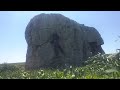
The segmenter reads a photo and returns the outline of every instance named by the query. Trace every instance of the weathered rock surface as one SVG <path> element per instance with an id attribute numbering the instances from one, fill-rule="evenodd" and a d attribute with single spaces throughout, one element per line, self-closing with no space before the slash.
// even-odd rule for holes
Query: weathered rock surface
<path id="1" fill-rule="evenodd" d="M 81 27 L 85 29 L 83 29 L 85 34 L 84 35 L 85 39 L 86 37 L 85 41 L 88 43 L 86 43 L 87 45 L 88 50 L 87 48 L 88 51 L 86 52 L 91 52 L 94 54 L 92 56 L 97 54 L 100 53 L 105 54 L 105 53 L 101 46 L 102 44 L 103 46 L 104 42 L 99 32 L 93 27 L 83 26 L 85 27 Z"/>
<path id="2" fill-rule="evenodd" d="M 26 28 L 25 34 L 25 38 L 27 42 L 28 45 L 26 57 L 26 64 L 25 68 L 28 69 L 34 69 L 50 67 L 62 67 L 66 64 L 69 65 L 80 66 L 82 62 L 83 61 L 87 59 L 90 55 L 90 51 L 91 53 L 89 46 L 90 48 L 89 42 L 97 42 L 98 46 L 99 45 L 105 44 L 104 43 L 99 33 L 96 29 L 82 25 L 60 14 L 39 14 L 41 15 L 37 15 L 31 19 Z M 56 36 L 57 38 L 57 39 L 55 38 Z"/>

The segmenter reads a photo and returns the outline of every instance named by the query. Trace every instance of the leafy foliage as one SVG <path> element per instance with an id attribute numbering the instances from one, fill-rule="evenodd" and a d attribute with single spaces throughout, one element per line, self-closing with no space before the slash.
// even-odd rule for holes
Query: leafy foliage
<path id="1" fill-rule="evenodd" d="M 71 66 L 68 68 L 60 70 L 58 69 L 46 69 L 34 70 L 28 71 L 24 70 L 24 65 L 15 64 L 11 65 L 5 63 L 5 64 L 0 65 L 0 79 L 119 79 L 120 77 L 120 61 L 118 59 L 114 58 L 116 56 L 114 55 L 108 55 L 106 54 L 104 55 L 99 54 L 95 56 L 90 58 L 84 63 L 86 65 L 82 67 L 73 67 Z"/>
<path id="2" fill-rule="evenodd" d="M 18 69 L 20 68 L 15 65 L 11 65 L 9 64 L 5 63 L 1 65 L 0 66 L 0 72 L 11 71 L 20 70 Z"/>

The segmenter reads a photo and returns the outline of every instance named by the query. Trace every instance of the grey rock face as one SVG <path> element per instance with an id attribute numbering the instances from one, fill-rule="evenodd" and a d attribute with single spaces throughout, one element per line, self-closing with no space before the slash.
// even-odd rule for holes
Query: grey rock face
<path id="1" fill-rule="evenodd" d="M 101 46 L 102 44 L 103 46 L 104 42 L 101 36 L 97 30 L 93 27 L 84 26 L 84 35 L 86 39 L 85 42 L 86 40 L 87 44 L 86 42 L 87 46 L 88 49 L 86 50 L 90 50 L 86 52 L 92 52 L 92 56 L 93 56 L 99 53 L 104 54 L 105 54 L 105 53 Z"/>
<path id="2" fill-rule="evenodd" d="M 39 14 L 41 15 L 37 15 L 31 19 L 26 28 L 25 33 L 25 38 L 28 45 L 26 57 L 26 63 L 25 68 L 28 69 L 35 69 L 51 67 L 62 67 L 66 64 L 69 65 L 80 66 L 83 61 L 87 59 L 90 55 L 90 51 L 91 53 L 89 46 L 90 48 L 89 42 L 93 42 L 94 41 L 98 43 L 96 44 L 101 46 L 103 43 L 103 41 L 101 37 L 98 32 L 95 31 L 98 31 L 93 29 L 95 28 L 86 27 L 88 26 L 81 25 L 74 21 L 60 14 Z"/>

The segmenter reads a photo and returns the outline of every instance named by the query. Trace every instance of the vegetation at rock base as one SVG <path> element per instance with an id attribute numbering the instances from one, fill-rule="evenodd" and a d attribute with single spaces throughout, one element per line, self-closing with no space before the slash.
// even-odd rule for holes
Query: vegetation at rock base
<path id="1" fill-rule="evenodd" d="M 112 55 L 106 55 L 108 54 L 102 55 L 99 54 L 95 56 L 90 58 L 84 63 L 85 65 L 81 67 L 71 67 L 73 66 L 68 67 L 65 69 L 60 70 L 58 69 L 44 69 L 36 70 L 26 71 L 24 68 L 24 63 L 10 64 L 5 63 L 0 65 L 0 79 L 119 79 L 120 77 L 120 62 L 116 57 L 115 59 L 115 55 L 111 54 Z"/>

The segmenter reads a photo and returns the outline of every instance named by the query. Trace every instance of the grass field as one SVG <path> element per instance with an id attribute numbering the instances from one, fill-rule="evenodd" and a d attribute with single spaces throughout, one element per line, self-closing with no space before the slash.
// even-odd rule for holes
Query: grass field
<path id="1" fill-rule="evenodd" d="M 0 64 L 0 79 L 120 79 L 120 61 L 117 59 L 112 55 L 111 56 L 109 55 L 97 55 L 93 57 L 88 59 L 85 63 L 85 66 L 81 67 L 76 67 L 70 66 L 66 68 L 61 70 L 57 69 L 44 69 L 36 70 L 26 71 L 24 68 L 25 63 L 24 62 L 20 63 L 12 63 L 10 64 L 6 63 Z"/>

